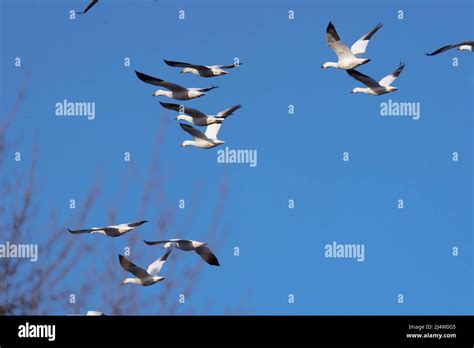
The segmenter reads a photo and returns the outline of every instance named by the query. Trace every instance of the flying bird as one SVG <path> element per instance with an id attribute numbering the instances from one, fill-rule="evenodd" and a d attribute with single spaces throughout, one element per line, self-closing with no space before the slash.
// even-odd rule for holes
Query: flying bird
<path id="1" fill-rule="evenodd" d="M 223 122 L 225 118 L 233 114 L 233 112 L 241 108 L 241 105 L 236 105 L 232 107 L 222 111 L 215 115 L 207 115 L 198 110 L 191 108 L 189 108 L 176 104 L 159 102 L 163 107 L 170 110 L 176 111 L 180 113 L 175 119 L 189 122 L 191 124 L 199 126 L 207 126 L 213 124 L 219 124 Z"/>
<path id="2" fill-rule="evenodd" d="M 329 22 L 326 32 L 326 43 L 336 54 L 339 62 L 326 62 L 320 67 L 325 69 L 331 67 L 348 70 L 356 68 L 371 61 L 368 59 L 357 57 L 357 55 L 365 53 L 366 49 L 371 38 L 382 26 L 380 23 L 372 30 L 364 35 L 352 45 L 350 49 L 342 42 L 332 22 Z"/>
<path id="3" fill-rule="evenodd" d="M 162 80 L 158 78 L 147 75 L 137 71 L 134 71 L 139 79 L 144 82 L 153 85 L 163 87 L 170 91 L 160 90 L 155 91 L 152 95 L 155 96 L 165 96 L 169 98 L 180 100 L 188 100 L 204 96 L 207 92 L 213 89 L 217 88 L 217 86 L 213 86 L 209 88 L 186 88 L 176 84 Z"/>
<path id="4" fill-rule="evenodd" d="M 89 311 L 87 311 L 86 316 L 105 316 L 105 314 L 103 312 L 91 310 Z"/>
<path id="5" fill-rule="evenodd" d="M 80 12 L 77 12 L 77 14 L 84 14 L 88 12 L 93 6 L 97 4 L 99 0 L 91 0 L 91 1 L 88 5 L 84 10 L 85 11 Z"/>
<path id="6" fill-rule="evenodd" d="M 168 65 L 174 67 L 182 67 L 181 73 L 191 73 L 195 75 L 207 78 L 212 77 L 228 74 L 229 73 L 223 69 L 230 69 L 242 65 L 242 63 L 237 63 L 229 65 L 214 65 L 208 66 L 202 65 L 198 65 L 182 62 L 163 60 Z"/>
<path id="7" fill-rule="evenodd" d="M 150 245 L 156 245 L 163 244 L 163 248 L 168 249 L 176 248 L 185 251 L 194 251 L 199 254 L 201 258 L 209 264 L 216 266 L 220 266 L 217 258 L 207 246 L 207 243 L 204 243 L 192 240 L 176 239 L 168 239 L 170 240 L 154 241 L 144 241 L 145 244 Z"/>
<path id="8" fill-rule="evenodd" d="M 210 125 L 206 127 L 206 131 L 204 133 L 186 124 L 180 123 L 181 128 L 192 136 L 194 140 L 186 140 L 182 142 L 181 147 L 194 146 L 200 148 L 207 149 L 212 148 L 225 143 L 224 141 L 217 139 L 217 135 L 221 126 L 221 123 L 215 123 Z"/>
<path id="9" fill-rule="evenodd" d="M 446 51 L 450 49 L 456 48 L 461 51 L 463 50 L 473 52 L 474 42 L 474 41 L 465 41 L 467 42 L 462 42 L 457 44 L 449 45 L 440 48 L 430 53 L 426 53 L 426 55 L 431 56 L 433 56 Z"/>
<path id="10" fill-rule="evenodd" d="M 164 277 L 158 276 L 158 274 L 163 266 L 172 250 L 173 249 L 169 249 L 166 253 L 149 265 L 146 270 L 142 268 L 137 266 L 121 255 L 119 255 L 119 261 L 121 266 L 124 270 L 133 274 L 136 278 L 127 278 L 122 281 L 121 284 L 134 284 L 144 286 L 148 286 L 156 283 L 161 281 L 165 279 Z"/>
<path id="11" fill-rule="evenodd" d="M 104 227 L 93 227 L 89 229 L 74 230 L 68 229 L 69 232 L 73 234 L 96 233 L 102 234 L 111 237 L 118 237 L 129 232 L 145 223 L 149 221 L 144 220 L 136 222 L 108 226 Z"/>
<path id="12" fill-rule="evenodd" d="M 351 93 L 365 93 L 373 95 L 380 95 L 396 91 L 399 89 L 390 85 L 394 82 L 394 81 L 400 74 L 404 68 L 405 64 L 401 63 L 399 67 L 392 73 L 388 75 L 383 78 L 378 82 L 370 77 L 359 72 L 355 70 L 347 70 L 347 73 L 354 78 L 367 86 L 367 88 L 361 88 L 357 87 L 352 90 Z"/>

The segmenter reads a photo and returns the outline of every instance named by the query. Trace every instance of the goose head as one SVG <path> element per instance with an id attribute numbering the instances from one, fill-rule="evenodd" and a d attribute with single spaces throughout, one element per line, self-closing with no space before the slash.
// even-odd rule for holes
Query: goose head
<path id="1" fill-rule="evenodd" d="M 151 95 L 157 97 L 161 96 L 165 96 L 167 95 L 167 91 L 162 90 L 158 90 L 156 91 Z"/>
<path id="2" fill-rule="evenodd" d="M 321 67 L 322 69 L 326 69 L 332 67 L 337 68 L 337 63 L 331 62 L 325 62 Z"/>

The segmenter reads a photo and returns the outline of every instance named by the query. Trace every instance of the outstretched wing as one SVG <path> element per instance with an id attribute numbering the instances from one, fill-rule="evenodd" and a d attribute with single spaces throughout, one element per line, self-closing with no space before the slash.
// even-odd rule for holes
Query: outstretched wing
<path id="1" fill-rule="evenodd" d="M 165 63 L 170 66 L 175 67 L 188 67 L 200 70 L 203 70 L 208 69 L 207 67 L 202 65 L 198 65 L 182 62 L 172 61 L 164 60 Z"/>
<path id="2" fill-rule="evenodd" d="M 213 85 L 212 87 L 206 88 L 198 88 L 197 90 L 200 92 L 207 92 L 216 88 L 218 88 L 218 86 Z"/>
<path id="3" fill-rule="evenodd" d="M 167 252 L 151 264 L 148 266 L 147 271 L 151 276 L 154 276 L 158 274 L 166 261 L 169 255 L 172 251 L 173 250 L 171 247 L 170 249 L 166 251 Z"/>
<path id="4" fill-rule="evenodd" d="M 167 88 L 168 89 L 174 91 L 186 91 L 186 88 L 183 87 L 179 85 L 165 81 L 161 79 L 135 71 L 136 74 L 139 79 L 144 82 L 153 85 Z"/>
<path id="5" fill-rule="evenodd" d="M 181 239 L 167 239 L 169 240 L 153 241 L 149 241 L 143 240 L 144 243 L 148 245 L 155 245 L 164 244 L 170 242 L 175 242 L 179 243 L 185 241 Z"/>
<path id="6" fill-rule="evenodd" d="M 104 228 L 94 228 L 86 229 L 76 230 L 72 230 L 68 228 L 68 231 L 73 234 L 81 234 L 90 233 L 94 231 L 102 230 Z"/>
<path id="7" fill-rule="evenodd" d="M 149 222 L 145 220 L 142 220 L 142 221 L 127 223 L 126 225 L 130 227 L 134 227 L 133 228 L 143 225 L 142 224 Z"/>
<path id="8" fill-rule="evenodd" d="M 465 41 L 467 42 L 462 42 L 457 44 L 451 45 L 447 45 L 440 48 L 430 53 L 426 53 L 426 55 L 431 56 L 433 56 L 446 51 L 450 49 L 456 48 L 462 46 L 468 45 L 472 47 L 473 45 L 474 47 L 474 42 L 472 41 Z"/>
<path id="9" fill-rule="evenodd" d="M 364 35 L 352 45 L 351 50 L 354 55 L 361 54 L 365 53 L 366 49 L 371 38 L 383 25 L 380 22 L 376 27 L 369 32 Z"/>
<path id="10" fill-rule="evenodd" d="M 393 72 L 390 74 L 386 76 L 379 81 L 379 84 L 384 87 L 387 87 L 391 85 L 395 79 L 399 76 L 403 69 L 405 65 L 404 63 L 400 63 L 399 67 Z"/>
<path id="11" fill-rule="evenodd" d="M 433 56 L 446 51 L 455 47 L 454 45 L 446 45 L 430 53 L 426 53 L 426 55 L 431 56 Z"/>
<path id="12" fill-rule="evenodd" d="M 85 11 L 79 12 L 76 13 L 78 14 L 84 14 L 88 12 L 97 2 L 98 4 L 98 0 L 92 0 L 84 10 Z"/>
<path id="13" fill-rule="evenodd" d="M 215 124 L 208 125 L 204 134 L 207 138 L 216 140 L 217 139 L 217 135 L 220 129 L 222 124 L 220 123 L 213 123 Z"/>
<path id="14" fill-rule="evenodd" d="M 361 82 L 368 87 L 373 88 L 380 87 L 379 83 L 370 77 L 361 73 L 356 70 L 352 69 L 353 70 L 346 70 L 347 73 L 352 77 L 357 80 Z"/>
<path id="15" fill-rule="evenodd" d="M 205 114 L 200 111 L 196 109 L 190 108 L 185 107 L 181 105 L 172 103 L 168 103 L 160 102 L 160 103 L 164 108 L 175 111 L 180 112 L 182 112 L 191 116 L 195 118 L 205 118 L 206 116 Z"/>
<path id="16" fill-rule="evenodd" d="M 207 132 L 207 128 L 208 130 L 210 126 L 207 127 L 206 131 L 206 135 L 200 131 L 196 129 L 191 126 L 184 124 L 180 123 L 181 128 L 195 138 L 203 140 L 208 141 Z"/>
<path id="17" fill-rule="evenodd" d="M 208 264 L 216 266 L 219 266 L 219 263 L 217 258 L 207 246 L 203 245 L 199 247 L 198 247 L 195 249 L 196 253 L 200 255 L 202 259 L 208 263 Z"/>
<path id="18" fill-rule="evenodd" d="M 241 108 L 243 106 L 239 105 L 234 105 L 236 106 L 231 107 L 220 112 L 216 115 L 218 117 L 225 118 L 233 114 L 233 112 Z"/>
<path id="19" fill-rule="evenodd" d="M 339 35 L 331 21 L 328 25 L 326 32 L 326 42 L 329 47 L 335 52 L 339 60 L 350 58 L 354 58 L 355 57 L 351 50 L 341 41 Z"/>
<path id="20" fill-rule="evenodd" d="M 154 241 L 149 241 L 143 240 L 144 243 L 148 245 L 157 245 L 166 243 L 170 241 L 170 240 Z"/>
<path id="21" fill-rule="evenodd" d="M 133 263 L 128 260 L 128 259 L 121 255 L 119 255 L 119 261 L 122 268 L 128 272 L 132 273 L 134 275 L 138 278 L 142 279 L 147 277 L 150 275 L 142 268 L 137 266 Z"/>

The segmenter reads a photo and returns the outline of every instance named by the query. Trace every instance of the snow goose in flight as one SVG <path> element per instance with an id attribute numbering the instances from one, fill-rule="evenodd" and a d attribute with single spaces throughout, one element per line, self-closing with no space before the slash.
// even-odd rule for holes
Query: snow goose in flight
<path id="1" fill-rule="evenodd" d="M 148 245 L 154 245 L 163 244 L 163 248 L 168 249 L 174 248 L 179 249 L 185 251 L 194 251 L 201 256 L 201 258 L 209 264 L 216 266 L 220 266 L 217 258 L 207 246 L 207 243 L 204 243 L 192 240 L 176 239 L 168 239 L 170 240 L 154 241 L 143 241 Z"/>
<path id="2" fill-rule="evenodd" d="M 131 231 L 137 227 L 149 221 L 144 220 L 142 221 L 134 222 L 108 226 L 104 227 L 93 227 L 89 229 L 75 230 L 68 229 L 69 232 L 73 234 L 96 233 L 102 234 L 111 237 L 118 237 L 122 235 Z"/>
<path id="3" fill-rule="evenodd" d="M 158 90 L 151 95 L 156 96 L 165 96 L 169 98 L 180 100 L 188 100 L 204 96 L 207 92 L 213 89 L 217 88 L 217 86 L 213 86 L 209 88 L 186 88 L 176 84 L 162 80 L 158 78 L 147 75 L 137 71 L 135 71 L 138 78 L 143 82 L 157 86 L 164 87 L 170 91 Z"/>
<path id="4" fill-rule="evenodd" d="M 383 25 L 379 23 L 377 26 L 354 43 L 350 49 L 342 42 L 332 22 L 330 22 L 326 31 L 326 43 L 336 54 L 339 62 L 326 62 L 320 67 L 325 69 L 331 67 L 348 70 L 357 68 L 359 66 L 370 62 L 370 59 L 360 58 L 355 55 L 357 55 L 365 53 L 368 43 L 371 38 Z"/>
<path id="5" fill-rule="evenodd" d="M 84 14 L 88 12 L 93 6 L 97 4 L 99 0 L 91 0 L 91 1 L 88 5 L 84 10 L 85 11 L 80 12 L 77 12 L 77 14 Z"/>
<path id="6" fill-rule="evenodd" d="M 206 127 L 206 131 L 204 133 L 186 124 L 180 123 L 181 128 L 192 136 L 194 140 L 186 140 L 180 145 L 183 147 L 190 146 L 194 146 L 199 148 L 208 149 L 225 143 L 224 141 L 217 139 L 217 135 L 221 126 L 221 123 L 215 123 L 210 125 Z"/>
<path id="7" fill-rule="evenodd" d="M 159 102 L 163 107 L 170 110 L 176 111 L 181 114 L 176 117 L 176 120 L 181 120 L 189 122 L 191 124 L 199 126 L 207 126 L 213 124 L 222 123 L 226 117 L 230 116 L 233 112 L 241 108 L 241 105 L 236 105 L 220 112 L 216 115 L 207 115 L 198 110 L 191 108 L 189 108 L 176 104 Z"/>
<path id="8" fill-rule="evenodd" d="M 127 278 L 122 281 L 121 284 L 134 284 L 144 286 L 148 286 L 164 280 L 165 278 L 158 275 L 165 262 L 172 250 L 171 248 L 162 256 L 149 265 L 146 270 L 142 268 L 137 266 L 121 255 L 119 255 L 119 261 L 121 266 L 124 270 L 133 274 L 136 278 Z"/>
<path id="9" fill-rule="evenodd" d="M 390 85 L 394 82 L 394 81 L 400 74 L 404 68 L 405 64 L 401 63 L 399 67 L 392 73 L 388 75 L 383 78 L 378 82 L 370 77 L 359 72 L 355 70 L 347 70 L 347 73 L 354 78 L 367 86 L 367 88 L 363 88 L 357 87 L 352 90 L 351 93 L 365 93 L 373 95 L 381 95 L 387 93 L 393 92 L 399 89 Z"/>
<path id="10" fill-rule="evenodd" d="M 91 310 L 89 311 L 87 311 L 86 316 L 105 316 L 105 314 L 103 312 Z"/>
<path id="11" fill-rule="evenodd" d="M 461 51 L 464 50 L 473 52 L 474 42 L 474 41 L 465 41 L 467 42 L 462 42 L 457 44 L 449 45 L 440 48 L 430 53 L 426 53 L 426 55 L 431 56 L 433 56 L 448 50 L 451 49 L 456 48 Z"/>
<path id="12" fill-rule="evenodd" d="M 182 67 L 181 73 L 191 73 L 195 75 L 207 78 L 222 75 L 228 74 L 229 73 L 223 69 L 230 69 L 242 65 L 242 63 L 237 63 L 230 65 L 214 65 L 210 66 L 198 65 L 188 63 L 172 61 L 164 60 L 167 65 L 174 67 Z"/>

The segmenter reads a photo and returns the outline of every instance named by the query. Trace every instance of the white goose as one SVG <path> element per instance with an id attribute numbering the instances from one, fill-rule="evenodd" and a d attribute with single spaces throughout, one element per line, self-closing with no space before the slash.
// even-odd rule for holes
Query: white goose
<path id="1" fill-rule="evenodd" d="M 242 63 L 237 63 L 230 65 L 214 65 L 210 66 L 198 65 L 188 63 L 172 61 L 164 60 L 167 65 L 174 67 L 182 67 L 181 73 L 191 73 L 195 75 L 207 78 L 212 77 L 228 74 L 229 73 L 223 69 L 230 69 L 242 65 Z"/>
<path id="2" fill-rule="evenodd" d="M 137 71 L 135 71 L 138 78 L 142 81 L 149 84 L 166 88 L 169 91 L 161 90 L 157 90 L 151 95 L 156 96 L 165 96 L 169 98 L 180 100 L 188 100 L 204 96 L 207 92 L 213 89 L 217 88 L 217 86 L 213 86 L 209 88 L 186 88 L 176 84 L 162 80 L 158 78 L 147 75 Z"/>
<path id="3" fill-rule="evenodd" d="M 181 128 L 192 136 L 194 140 L 187 140 L 183 141 L 181 145 L 182 147 L 193 146 L 200 148 L 207 149 L 212 148 L 225 143 L 224 141 L 217 139 L 217 135 L 221 126 L 220 122 L 209 125 L 204 133 L 196 129 L 189 125 L 180 123 Z"/>
<path id="4" fill-rule="evenodd" d="M 450 49 L 457 48 L 457 50 L 464 51 L 468 51 L 473 52 L 474 42 L 474 41 L 465 41 L 467 42 L 462 42 L 457 44 L 449 45 L 440 48 L 430 53 L 426 53 L 426 55 L 431 56 L 433 56 L 446 51 Z"/>
<path id="5" fill-rule="evenodd" d="M 164 280 L 165 278 L 157 275 L 160 271 L 167 259 L 172 250 L 173 249 L 169 249 L 165 254 L 148 266 L 147 270 L 137 266 L 121 255 L 119 255 L 119 261 L 121 266 L 124 270 L 133 274 L 136 278 L 127 278 L 122 281 L 121 284 L 132 284 L 144 286 L 148 286 Z"/>
<path id="6" fill-rule="evenodd" d="M 198 110 L 192 108 L 188 108 L 183 105 L 174 104 L 170 103 L 166 103 L 160 102 L 163 107 L 170 110 L 176 111 L 180 113 L 176 118 L 176 120 L 181 120 L 189 122 L 191 124 L 199 126 L 207 126 L 213 124 L 218 124 L 224 122 L 225 118 L 233 114 L 233 112 L 241 108 L 241 105 L 236 105 L 232 107 L 222 111 L 215 115 L 207 115 Z"/>
<path id="7" fill-rule="evenodd" d="M 129 232 L 145 223 L 149 221 L 144 220 L 136 222 L 108 226 L 104 227 L 93 227 L 88 229 L 74 230 L 68 229 L 69 232 L 73 234 L 96 233 L 105 235 L 111 237 L 118 237 L 124 234 Z"/>
<path id="8" fill-rule="evenodd" d="M 404 68 L 405 64 L 401 63 L 399 67 L 392 73 L 388 75 L 383 78 L 378 82 L 370 77 L 359 72 L 355 70 L 348 70 L 347 73 L 354 78 L 367 86 L 367 88 L 363 88 L 357 87 L 352 90 L 351 93 L 364 93 L 374 95 L 380 95 L 396 91 L 399 89 L 390 85 L 394 82 L 394 81 L 400 74 Z"/>
<path id="9" fill-rule="evenodd" d="M 156 245 L 163 244 L 163 248 L 168 249 L 174 248 L 179 249 L 185 251 L 195 251 L 206 262 L 211 265 L 218 266 L 220 265 L 217 258 L 207 246 L 207 243 L 204 243 L 192 240 L 176 239 L 167 239 L 169 240 L 155 241 L 143 241 L 148 245 Z"/>
<path id="10" fill-rule="evenodd" d="M 357 68 L 359 66 L 370 62 L 370 59 L 360 58 L 355 55 L 366 53 L 365 52 L 371 38 L 383 25 L 379 23 L 377 26 L 354 43 L 350 49 L 342 42 L 333 24 L 330 22 L 326 31 L 326 43 L 336 54 L 339 62 L 326 62 L 320 67 L 325 69 L 331 67 L 348 70 Z"/>

